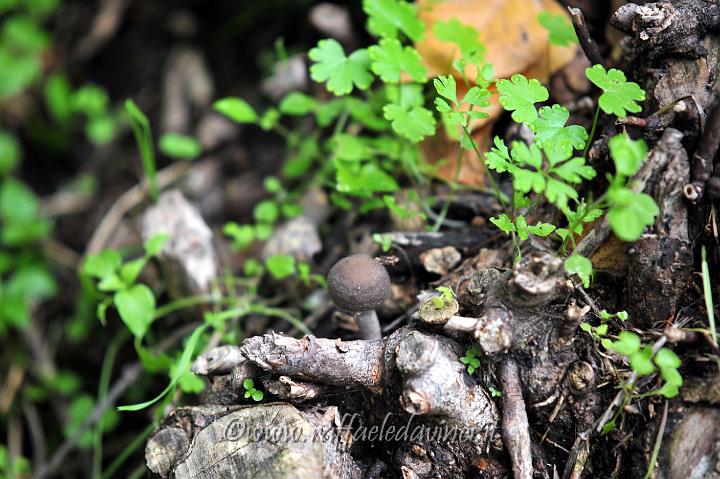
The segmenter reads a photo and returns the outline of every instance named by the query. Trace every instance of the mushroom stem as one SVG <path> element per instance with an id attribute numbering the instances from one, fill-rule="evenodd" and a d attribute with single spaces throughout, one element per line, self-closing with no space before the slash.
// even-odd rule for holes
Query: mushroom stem
<path id="1" fill-rule="evenodd" d="M 367 340 L 377 340 L 382 339 L 382 333 L 378 317 L 374 310 L 358 312 L 352 314 L 358 326 L 361 338 Z"/>

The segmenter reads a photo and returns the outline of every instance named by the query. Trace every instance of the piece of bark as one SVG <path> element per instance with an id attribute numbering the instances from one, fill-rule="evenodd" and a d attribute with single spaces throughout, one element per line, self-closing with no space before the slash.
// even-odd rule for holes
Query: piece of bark
<path id="1" fill-rule="evenodd" d="M 169 291 L 173 297 L 181 297 L 191 295 L 207 294 L 211 292 L 213 283 L 219 274 L 219 258 L 213 243 L 212 232 L 194 206 L 190 204 L 178 190 L 170 190 L 160 195 L 157 203 L 146 210 L 141 219 L 141 232 L 144 242 L 157 234 L 165 234 L 169 237 L 158 257 L 169 285 Z"/>
<path id="2" fill-rule="evenodd" d="M 677 130 L 670 128 L 666 128 L 660 140 L 648 154 L 637 173 L 628 181 L 629 188 L 637 193 L 642 192 L 653 187 L 655 180 L 665 170 L 672 159 L 679 154 L 678 147 L 684 152 L 681 144 L 682 134 Z M 611 232 L 610 224 L 606 216 L 596 224 L 594 228 L 578 243 L 575 253 L 589 258 L 607 239 Z M 679 158 L 676 162 L 682 162 Z M 678 200 L 673 197 L 673 201 Z"/>
<path id="3" fill-rule="evenodd" d="M 500 378 L 503 385 L 502 408 L 502 423 L 503 439 L 510 454 L 515 479 L 532 479 L 533 471 L 530 434 L 527 415 L 520 385 L 518 366 L 512 358 L 505 358 L 500 361 L 499 368 Z"/>
<path id="4" fill-rule="evenodd" d="M 662 138 L 647 161 L 657 163 L 652 175 L 648 180 L 644 190 L 654 198 L 661 210 L 654 224 L 633 244 L 627 248 L 629 268 L 625 290 L 627 308 L 633 325 L 643 327 L 665 320 L 674 314 L 679 300 L 687 286 L 691 283 L 692 265 L 691 245 L 688 227 L 688 206 L 683 194 L 683 187 L 689 183 L 689 160 L 682 143 L 682 133 L 667 127 Z"/>
<path id="5" fill-rule="evenodd" d="M 610 22 L 614 27 L 633 37 L 635 47 L 647 55 L 655 57 L 663 55 L 682 55 L 697 57 L 706 55 L 707 51 L 700 42 L 706 35 L 720 31 L 720 5 L 714 2 L 702 0 L 674 0 L 640 5 L 629 3 L 619 8 L 612 16 Z"/>

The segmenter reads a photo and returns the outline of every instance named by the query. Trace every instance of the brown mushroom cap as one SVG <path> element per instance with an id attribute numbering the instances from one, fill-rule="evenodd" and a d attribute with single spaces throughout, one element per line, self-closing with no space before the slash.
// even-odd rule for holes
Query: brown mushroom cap
<path id="1" fill-rule="evenodd" d="M 355 254 L 339 260 L 330 270 L 327 278 L 328 292 L 335 305 L 345 310 L 353 312 L 370 311 L 375 309 L 381 305 L 387 296 L 390 286 L 389 276 L 385 268 L 368 255 L 362 254 Z"/>

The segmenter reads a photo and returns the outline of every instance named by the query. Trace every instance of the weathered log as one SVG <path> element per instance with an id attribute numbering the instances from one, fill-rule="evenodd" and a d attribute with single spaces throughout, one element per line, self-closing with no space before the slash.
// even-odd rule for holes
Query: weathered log
<path id="1" fill-rule="evenodd" d="M 337 408 L 300 411 L 287 403 L 270 403 L 247 407 L 199 407 L 176 410 L 164 426 L 149 439 L 146 448 L 146 461 L 149 469 L 162 477 L 172 476 L 176 479 L 213 479 L 246 477 L 276 479 L 327 477 L 332 478 L 362 478 L 363 474 L 348 452 L 349 445 L 338 426 L 340 422 Z"/>

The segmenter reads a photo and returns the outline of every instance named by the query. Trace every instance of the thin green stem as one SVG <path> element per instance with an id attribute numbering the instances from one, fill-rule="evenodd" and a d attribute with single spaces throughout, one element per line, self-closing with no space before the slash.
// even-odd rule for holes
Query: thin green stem
<path id="1" fill-rule="evenodd" d="M 209 295 L 194 295 L 196 296 L 191 296 L 180 298 L 164 305 L 156 309 L 153 319 L 158 319 L 179 310 L 201 305 L 210 304 L 230 304 L 233 300 L 228 298 L 216 297 Z"/>
<path id="2" fill-rule="evenodd" d="M 106 351 L 101 370 L 98 389 L 98 395 L 96 404 L 101 404 L 106 399 L 110 385 L 110 379 L 117 352 L 122 345 L 129 337 L 129 333 L 127 329 L 123 329 L 110 343 Z M 93 479 L 101 479 L 102 475 L 102 465 L 103 445 L 102 438 L 103 434 L 102 425 L 102 420 L 99 420 L 93 430 L 93 468 L 92 475 Z"/>
<path id="3" fill-rule="evenodd" d="M 667 420 L 668 410 L 668 402 L 666 399 L 664 406 L 662 418 L 659 427 L 651 458 L 644 479 L 648 479 L 651 477 L 656 465 L 662 443 L 663 438 Z"/>
<path id="4" fill-rule="evenodd" d="M 494 194 L 498 200 L 502 204 L 506 204 L 506 200 L 504 195 L 500 191 L 492 175 L 487 168 L 483 160 L 482 155 L 474 141 L 467 125 L 463 125 L 463 129 L 467 139 L 472 146 L 474 151 L 480 162 L 483 166 L 485 170 L 488 179 L 491 185 Z"/>
<path id="5" fill-rule="evenodd" d="M 283 319 L 302 332 L 307 335 L 313 334 L 312 332 L 304 323 L 284 309 L 271 307 L 259 304 L 250 304 L 248 307 L 248 311 L 253 313 L 266 315 Z"/>
<path id="6" fill-rule="evenodd" d="M 587 158 L 587 155 L 594 138 L 598 121 L 599 120 L 600 108 L 599 104 L 597 105 L 592 125 L 591 132 L 588 138 L 587 143 L 583 152 L 583 158 Z"/>
<path id="7" fill-rule="evenodd" d="M 717 354 L 718 343 L 714 312 L 714 305 L 709 270 L 707 260 L 707 253 L 704 244 L 701 249 L 701 265 L 703 288 L 704 298 L 706 310 L 711 331 L 711 337 L 716 354 L 715 356 L 718 367 L 720 370 L 720 358 Z"/>

